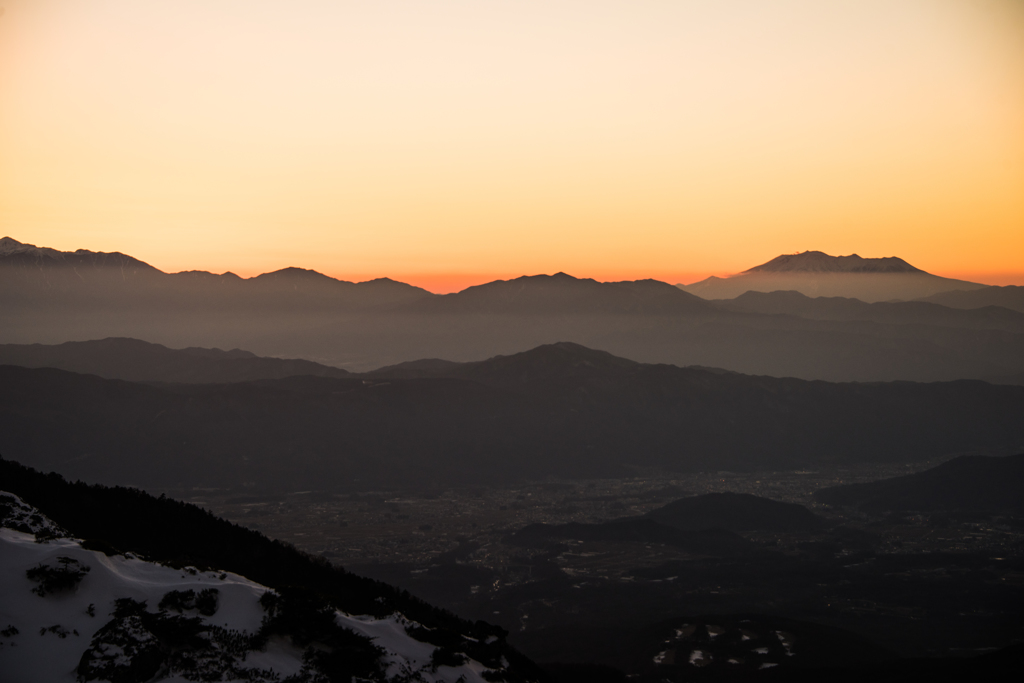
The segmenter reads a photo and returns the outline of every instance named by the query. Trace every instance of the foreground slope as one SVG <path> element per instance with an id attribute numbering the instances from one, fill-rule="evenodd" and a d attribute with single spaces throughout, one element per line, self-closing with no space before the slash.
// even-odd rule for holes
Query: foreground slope
<path id="1" fill-rule="evenodd" d="M 381 378 L 369 375 L 346 378 L 302 377 L 235 384 L 149 386 L 53 370 L 0 366 L 0 450 L 26 463 L 97 482 L 138 485 L 163 490 L 191 487 L 342 490 L 494 483 L 553 476 L 582 477 L 625 476 L 640 466 L 680 471 L 782 469 L 848 462 L 906 462 L 968 453 L 1001 454 L 1019 451 L 1024 441 L 1024 387 L 990 385 L 982 382 L 834 384 L 637 363 L 573 344 L 557 344 L 477 363 L 432 365 L 405 379 L 397 367 Z"/>
<path id="2" fill-rule="evenodd" d="M 504 644 L 504 632 L 481 622 L 470 624 L 384 585 L 354 576 L 190 506 L 128 490 L 70 484 L 53 475 L 45 476 L 7 461 L 0 461 L 0 596 L 0 643 L 0 680 L 12 682 L 78 680 L 149 681 L 154 680 L 347 681 L 353 676 L 378 681 L 523 681 L 537 678 L 536 668 Z M 238 570 L 261 577 L 260 584 L 241 575 Z"/>

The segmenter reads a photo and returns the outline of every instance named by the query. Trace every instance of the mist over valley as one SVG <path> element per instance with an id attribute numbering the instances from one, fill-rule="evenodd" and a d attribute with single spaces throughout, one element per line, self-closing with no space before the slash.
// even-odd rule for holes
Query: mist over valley
<path id="1" fill-rule="evenodd" d="M 0 446 L 0 484 L 12 553 L 62 578 L 60 562 L 96 563 L 98 549 L 136 571 L 164 572 L 166 584 L 145 603 L 132 582 L 114 584 L 109 622 L 67 621 L 89 638 L 60 650 L 82 680 L 115 680 L 122 664 L 103 658 L 113 633 L 132 633 L 125 672 L 149 660 L 183 676 L 238 675 L 247 657 L 291 676 L 395 680 L 414 671 L 419 680 L 591 681 L 798 680 L 827 674 L 835 679 L 996 675 L 1015 668 L 1024 626 L 1024 528 L 1019 501 L 1024 431 L 1024 317 L 1014 289 L 937 278 L 898 260 L 792 254 L 723 281 L 737 293 L 714 281 L 681 288 L 658 280 L 601 282 L 560 273 L 499 280 L 442 296 L 386 278 L 353 284 L 297 267 L 249 278 L 200 272 L 165 273 L 125 254 L 41 249 L 5 237 L 0 246 Z M 261 597 L 262 626 L 232 607 L 220 632 L 198 614 L 187 628 L 210 635 L 182 655 L 172 635 L 187 623 L 169 606 L 184 598 L 189 566 L 239 572 L 235 585 Z M 37 596 L 23 586 L 6 598 L 6 651 L 34 636 Z M 159 543 L 143 529 L 177 523 L 223 538 L 241 553 L 238 560 L 190 535 Z M 318 597 L 295 591 L 293 581 L 316 575 Z M 315 633 L 293 620 L 334 613 Z M 80 570 L 81 596 L 95 596 L 93 573 Z M 75 513 L 88 500 L 105 513 Z M 25 673 L 32 658 L 8 658 Z M 114 509 L 140 515 L 134 527 Z"/>

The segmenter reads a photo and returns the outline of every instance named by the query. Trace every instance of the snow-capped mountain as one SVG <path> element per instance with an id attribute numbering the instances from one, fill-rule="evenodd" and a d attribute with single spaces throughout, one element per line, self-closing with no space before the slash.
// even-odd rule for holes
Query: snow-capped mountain
<path id="1" fill-rule="evenodd" d="M 102 542 L 77 539 L 13 493 L 0 493 L 0 683 L 79 681 L 211 681 L 308 682 L 358 680 L 400 682 L 474 683 L 525 679 L 503 670 L 509 663 L 496 649 L 486 664 L 440 642 L 464 639 L 485 651 L 500 640 L 494 635 L 482 641 L 418 623 L 397 612 L 378 616 L 349 614 L 332 607 L 314 593 L 298 589 L 279 592 L 231 572 L 171 566 L 114 550 Z"/>

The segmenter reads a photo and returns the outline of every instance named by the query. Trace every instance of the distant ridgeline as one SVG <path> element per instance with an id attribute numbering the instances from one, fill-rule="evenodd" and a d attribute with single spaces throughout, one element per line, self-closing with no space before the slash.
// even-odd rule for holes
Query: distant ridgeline
<path id="1" fill-rule="evenodd" d="M 964 454 L 1005 455 L 1024 448 L 1024 387 L 991 385 L 983 382 L 831 384 L 635 362 L 565 342 L 475 363 L 422 362 L 391 367 L 376 373 L 330 377 L 305 376 L 225 384 L 140 384 L 46 368 L 0 367 L 0 450 L 24 463 L 90 481 L 163 490 L 198 487 L 235 488 L 245 482 L 259 490 L 363 490 L 498 483 L 551 476 L 582 477 L 631 476 L 639 466 L 671 471 L 789 469 L 844 463 L 907 462 Z"/>
<path id="2" fill-rule="evenodd" d="M 77 680 L 145 681 L 165 679 L 206 680 L 298 681 L 427 681 L 532 681 L 544 678 L 538 668 L 505 643 L 505 631 L 483 622 L 469 623 L 382 583 L 361 578 L 285 544 L 217 518 L 195 506 L 129 489 L 70 483 L 55 474 L 45 475 L 8 460 L 0 460 L 0 605 L 6 619 L 0 640 L 0 679 L 22 682 Z"/>
<path id="3" fill-rule="evenodd" d="M 173 347 L 244 349 L 261 356 L 293 360 L 256 370 L 256 359 L 207 359 L 220 370 L 207 369 L 205 382 L 247 380 L 259 372 L 279 377 L 288 372 L 337 376 L 339 368 L 360 372 L 417 359 L 478 360 L 563 341 L 599 348 L 636 361 L 722 368 L 743 373 L 839 381 L 943 381 L 967 378 L 1014 382 L 1024 371 L 1024 298 L 1016 287 L 991 287 L 929 275 L 897 258 L 834 257 L 818 252 L 783 256 L 741 274 L 680 287 L 654 280 L 603 282 L 558 273 L 495 281 L 443 296 L 384 278 L 355 284 L 302 268 L 288 268 L 250 278 L 204 272 L 165 273 L 129 255 L 83 250 L 64 252 L 2 238 L 0 252 L 0 344 L 58 344 L 72 340 L 137 338 Z M 7 350 L 22 364 L 38 364 L 48 352 L 24 348 Z M 749 291 L 773 292 L 769 298 L 743 297 Z M 62 363 L 81 349 L 62 349 Z M 170 358 L 153 358 L 170 372 Z M 140 379 L 137 370 L 118 378 Z M 171 373 L 148 381 L 170 381 Z M 906 300 L 931 297 L 928 302 Z"/>

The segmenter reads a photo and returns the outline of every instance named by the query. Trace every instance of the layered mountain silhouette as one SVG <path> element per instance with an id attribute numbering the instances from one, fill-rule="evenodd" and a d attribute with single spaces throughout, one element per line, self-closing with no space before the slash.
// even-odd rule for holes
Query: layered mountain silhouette
<path id="1" fill-rule="evenodd" d="M 351 374 L 344 370 L 304 360 L 259 357 L 247 351 L 194 348 L 174 350 L 161 345 L 125 338 L 109 338 L 95 341 L 72 342 L 56 345 L 0 345 L 0 365 L 14 365 L 33 368 L 46 367 L 99 376 L 104 378 L 143 382 L 204 383 L 224 383 L 283 378 L 300 375 L 343 377 Z"/>
<path id="2" fill-rule="evenodd" d="M 855 298 L 867 302 L 916 299 L 951 290 L 968 290 L 986 287 L 980 284 L 935 276 L 917 268 L 897 257 L 863 258 L 855 254 L 847 256 L 832 256 L 819 251 L 807 251 L 797 254 L 783 255 L 736 275 L 726 278 L 711 277 L 689 285 L 679 285 L 682 289 L 706 299 L 732 299 L 748 291 L 796 291 L 809 296 L 840 297 Z"/>
<path id="3" fill-rule="evenodd" d="M 291 268 L 247 279 L 201 272 L 167 274 L 129 256 L 86 251 L 64 252 L 24 245 L 6 237 L 0 255 L 0 344 L 57 343 L 118 337 L 142 339 L 176 349 L 198 347 L 247 350 L 264 357 L 302 359 L 357 372 L 428 358 L 464 362 L 517 353 L 540 345 L 570 341 L 642 362 L 722 368 L 737 372 L 835 381 L 940 380 L 1010 378 L 1024 372 L 1024 334 L 1014 313 L 997 309 L 969 312 L 921 305 L 890 307 L 813 300 L 809 302 L 707 301 L 667 284 L 651 280 L 604 283 L 560 273 L 493 282 L 444 296 L 386 279 L 360 283 L 344 282 L 313 271 Z M 926 277 L 914 272 L 839 273 L 851 277 Z"/>
<path id="4" fill-rule="evenodd" d="M 953 459 L 934 468 L 918 473 L 875 482 L 826 488 L 815 493 L 816 498 L 825 503 L 859 508 L 871 512 L 896 511 L 945 512 L 985 512 L 1018 515 L 1024 513 L 1024 453 L 1012 456 L 1000 457 L 965 456 Z"/>
<path id="5" fill-rule="evenodd" d="M 507 482 L 526 478 L 624 476 L 640 466 L 670 470 L 777 469 L 846 462 L 903 462 L 966 453 L 1006 454 L 1024 446 L 1024 387 L 990 385 L 982 382 L 835 384 L 637 363 L 565 342 L 478 363 L 442 365 L 442 372 L 341 377 L 297 377 L 230 384 L 146 385 L 51 369 L 0 366 L 0 452 L 24 463 L 93 482 L 136 485 L 158 490 L 196 487 L 235 488 L 246 484 L 257 490 L 344 490 Z"/>
<path id="6" fill-rule="evenodd" d="M 937 293 L 922 300 L 953 308 L 966 309 L 975 309 L 990 306 L 998 306 L 1024 313 L 1024 286 L 1011 286 L 992 286 L 981 289 L 963 290 L 957 290 Z"/>
<path id="7" fill-rule="evenodd" d="M 26 306 L 50 306 L 59 309 L 88 306 L 134 313 L 156 305 L 162 312 L 187 311 L 208 311 L 275 312 L 333 307 L 344 310 L 396 305 L 430 295 L 428 291 L 385 278 L 358 283 L 339 280 L 314 271 L 300 268 L 288 268 L 246 279 L 229 272 L 219 275 L 203 271 L 165 273 L 142 261 L 118 252 L 109 253 L 84 250 L 65 252 L 21 243 L 9 237 L 0 238 L 0 303 L 15 309 Z"/>
<path id="8" fill-rule="evenodd" d="M 991 305 L 968 308 L 955 308 L 924 301 L 909 301 L 868 303 L 857 299 L 838 297 L 810 297 L 795 291 L 783 291 L 767 292 L 749 291 L 733 299 L 716 302 L 718 307 L 725 310 L 773 315 L 791 315 L 809 319 L 824 320 L 869 321 L 884 324 L 923 325 L 951 328 L 976 329 L 996 329 L 1019 333 L 1024 332 L 1024 313 L 1003 306 Z"/>

